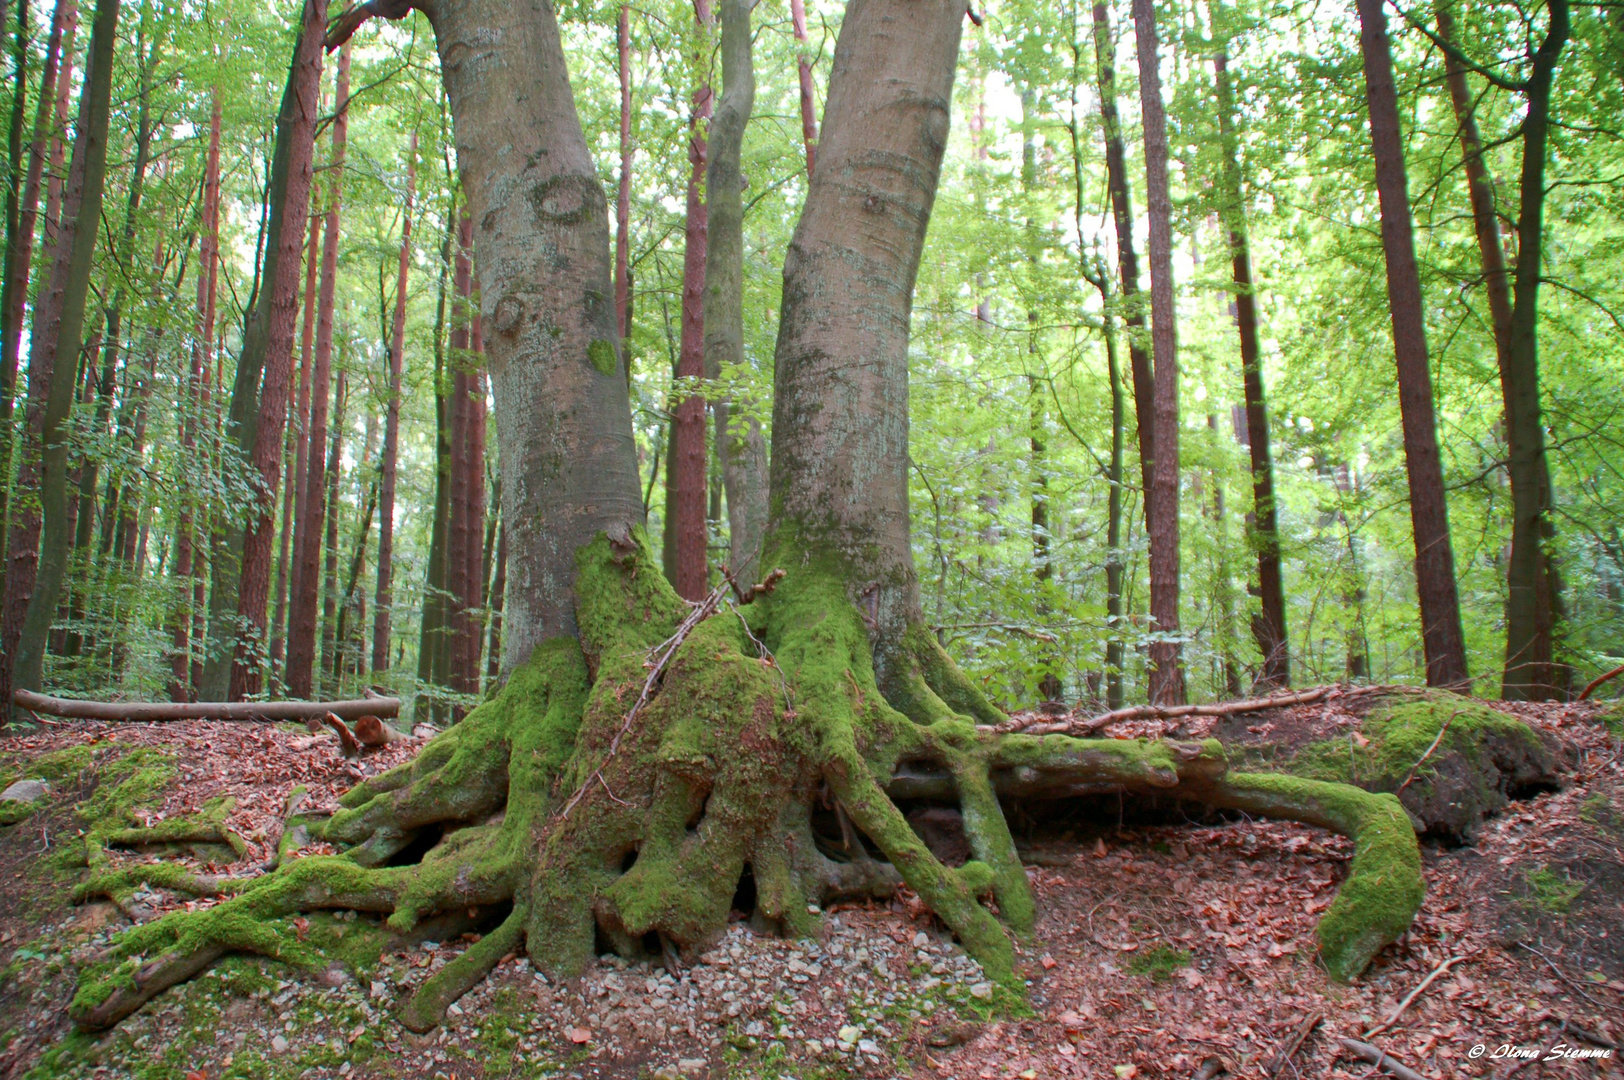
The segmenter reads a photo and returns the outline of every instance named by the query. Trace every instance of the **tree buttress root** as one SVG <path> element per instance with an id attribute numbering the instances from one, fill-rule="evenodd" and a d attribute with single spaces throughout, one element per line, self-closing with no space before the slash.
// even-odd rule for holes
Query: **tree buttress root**
<path id="1" fill-rule="evenodd" d="M 1394 796 L 1278 775 L 1230 773 L 1220 744 L 996 734 L 976 725 L 1000 716 L 920 626 L 888 654 L 882 695 L 865 625 L 836 576 L 794 571 L 749 612 L 718 604 L 695 611 L 674 595 L 639 535 L 601 536 L 578 554 L 578 638 L 540 645 L 497 694 L 407 763 L 351 789 L 333 816 L 290 818 L 285 838 L 306 834 L 338 844 L 343 854 L 289 859 L 262 877 L 221 881 L 158 865 L 100 870 L 79 893 L 110 895 L 142 882 L 199 895 L 231 894 L 208 908 L 170 914 L 129 931 L 83 973 L 70 1013 L 81 1028 L 104 1029 L 230 952 L 256 953 L 306 967 L 322 961 L 293 931 L 292 916 L 319 908 L 378 912 L 403 934 L 432 915 L 511 903 L 502 924 L 424 982 L 398 1009 L 404 1025 L 421 1032 L 507 955 L 522 948 L 548 976 L 569 978 L 589 965 L 600 934 L 624 955 L 690 960 L 725 932 L 737 884 L 748 869 L 755 883 L 755 919 L 787 935 L 814 934 L 822 906 L 842 898 L 887 896 L 903 881 L 948 925 L 990 976 L 1019 991 L 1011 938 L 1032 930 L 1035 904 L 998 797 L 1121 792 L 1169 794 L 1258 815 L 1302 821 L 1350 836 L 1356 848 L 1347 879 L 1318 926 L 1321 956 L 1333 978 L 1350 980 L 1408 927 L 1424 895 L 1418 847 L 1407 816 Z M 958 803 L 973 858 L 956 868 L 938 861 L 910 826 L 894 800 L 924 797 Z M 813 830 L 819 804 L 832 805 L 843 835 L 837 840 Z M 389 863 L 428 839 L 434 842 L 415 866 Z"/>

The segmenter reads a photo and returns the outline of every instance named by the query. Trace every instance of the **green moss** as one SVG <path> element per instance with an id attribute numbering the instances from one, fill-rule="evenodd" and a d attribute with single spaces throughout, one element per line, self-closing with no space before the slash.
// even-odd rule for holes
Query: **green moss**
<path id="1" fill-rule="evenodd" d="M 1548 867 L 1541 867 L 1533 871 L 1525 873 L 1524 878 L 1528 891 L 1525 903 L 1534 909 L 1555 916 L 1565 916 L 1586 886 L 1583 881 L 1575 881 L 1564 875 L 1559 875 Z"/>
<path id="2" fill-rule="evenodd" d="M 617 361 L 613 344 L 609 341 L 604 339 L 595 339 L 590 342 L 588 349 L 588 357 L 593 366 L 601 375 L 612 376 L 616 373 Z"/>
<path id="3" fill-rule="evenodd" d="M 1188 950 L 1175 949 L 1160 943 L 1150 948 L 1133 954 L 1127 959 L 1126 968 L 1131 974 L 1145 976 L 1158 983 L 1166 981 L 1178 970 L 1189 965 L 1190 957 Z"/>

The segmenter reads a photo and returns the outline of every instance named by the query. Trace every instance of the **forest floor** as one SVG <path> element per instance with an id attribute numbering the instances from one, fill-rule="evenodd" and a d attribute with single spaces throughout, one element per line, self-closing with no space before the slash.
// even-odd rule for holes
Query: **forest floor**
<path id="1" fill-rule="evenodd" d="M 143 746 L 159 765 L 157 794 L 130 812 L 150 822 L 198 811 L 222 795 L 237 799 L 226 820 L 249 844 L 241 861 L 228 849 L 177 853 L 192 862 L 238 873 L 271 857 L 290 792 L 304 785 L 309 806 L 324 805 L 357 780 L 407 758 L 420 743 L 398 743 L 348 763 L 332 737 L 274 724 L 51 725 L 0 740 L 0 781 L 40 772 L 40 761 L 84 764 L 30 818 L 0 830 L 0 1078 L 455 1078 L 930 1078 L 1139 1078 L 1208 1076 L 1369 1077 L 1375 1070 L 1342 1050 L 1338 1037 L 1362 1038 L 1447 959 L 1460 958 L 1370 1041 L 1424 1077 L 1624 1077 L 1619 1056 L 1542 1059 L 1566 1048 L 1591 1054 L 1624 1035 L 1624 728 L 1594 706 L 1518 706 L 1515 713 L 1566 745 L 1562 789 L 1511 804 L 1464 847 L 1423 847 L 1428 894 L 1415 926 L 1352 987 L 1332 984 L 1314 962 L 1314 925 L 1344 874 L 1348 842 L 1302 826 L 1244 820 L 1171 823 L 1130 805 L 1079 807 L 1039 828 L 1013 820 L 1042 912 L 1035 935 L 1019 949 L 1030 987 L 1024 1003 L 993 986 L 911 899 L 837 908 L 818 942 L 758 937 L 741 918 L 722 943 L 680 974 L 606 958 L 574 984 L 552 985 L 520 958 L 509 958 L 429 1035 L 412 1035 L 389 1017 L 391 1003 L 468 944 L 394 936 L 366 917 L 311 916 L 295 925 L 337 959 L 329 969 L 306 973 L 261 958 L 237 957 L 161 996 L 108 1034 L 76 1035 L 65 1018 L 78 964 L 123 927 L 188 902 L 147 892 L 119 907 L 71 902 L 72 885 L 82 877 L 84 808 L 95 808 L 98 771 Z M 1218 734 L 1238 740 L 1357 724 L 1333 703 L 1220 721 Z M 1320 1020 L 1276 1074 L 1268 1066 L 1302 1023 Z"/>

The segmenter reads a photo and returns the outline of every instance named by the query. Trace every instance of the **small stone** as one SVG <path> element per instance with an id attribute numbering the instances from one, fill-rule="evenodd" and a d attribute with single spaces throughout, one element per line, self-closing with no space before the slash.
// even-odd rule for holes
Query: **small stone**
<path id="1" fill-rule="evenodd" d="M 970 986 L 970 992 L 973 998 L 982 1000 L 991 999 L 993 992 L 993 985 L 989 982 L 980 982 Z"/>
<path id="2" fill-rule="evenodd" d="M 840 1028 L 837 1033 L 837 1037 L 840 1042 L 849 1046 L 856 1043 L 861 1035 L 861 1029 L 851 1025 L 847 1025 Z"/>
<path id="3" fill-rule="evenodd" d="M 702 1058 L 679 1059 L 678 1068 L 681 1073 L 689 1075 L 701 1073 L 706 1069 L 706 1060 Z"/>
<path id="4" fill-rule="evenodd" d="M 289 1047 L 288 1041 L 283 1035 L 279 1034 L 272 1038 L 271 1043 L 272 1052 L 279 1055 L 286 1052 Z"/>
<path id="5" fill-rule="evenodd" d="M 23 779 L 13 783 L 0 793 L 0 801 L 8 801 L 30 803 L 37 801 L 45 796 L 48 792 L 49 786 L 46 782 L 36 779 Z"/>
<path id="6" fill-rule="evenodd" d="M 877 1056 L 881 1053 L 878 1043 L 871 1039 L 862 1039 L 857 1044 L 859 1052 L 866 1055 Z"/>
<path id="7" fill-rule="evenodd" d="M 457 1003 L 452 1003 L 447 1006 L 447 1011 L 450 1015 L 457 1016 L 463 1015 L 463 1010 Z"/>
<path id="8" fill-rule="evenodd" d="M 929 943 L 929 937 L 925 932 L 921 931 L 915 934 L 911 942 L 915 948 L 922 948 Z"/>

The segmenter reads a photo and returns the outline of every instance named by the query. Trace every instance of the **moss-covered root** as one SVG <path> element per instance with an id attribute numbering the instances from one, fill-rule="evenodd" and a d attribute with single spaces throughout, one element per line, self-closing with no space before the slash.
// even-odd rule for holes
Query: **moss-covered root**
<path id="1" fill-rule="evenodd" d="M 415 868 L 367 870 L 342 857 L 314 857 L 298 861 L 281 872 L 255 880 L 240 895 L 204 910 L 175 912 L 126 932 L 105 955 L 81 972 L 79 989 L 68 1011 L 79 1028 L 98 1031 L 116 1023 L 162 991 L 201 972 L 227 952 L 251 952 L 307 967 L 316 963 L 315 952 L 301 942 L 284 917 L 305 909 L 336 908 L 382 912 L 392 910 L 403 884 L 411 878 Z"/>
<path id="2" fill-rule="evenodd" d="M 515 906 L 504 922 L 430 977 L 404 1002 L 397 1013 L 402 1024 L 414 1032 L 427 1032 L 442 1022 L 447 1008 L 488 974 L 504 957 L 518 949 L 523 941 L 527 911 L 521 906 Z"/>
<path id="3" fill-rule="evenodd" d="M 1398 799 L 1390 794 L 1373 794 L 1348 785 L 1307 780 L 1276 774 L 1233 773 L 1216 782 L 1201 797 L 1214 804 L 1259 815 L 1314 824 L 1352 838 L 1356 847 L 1348 876 L 1317 928 L 1322 960 L 1332 978 L 1345 983 L 1360 975 L 1380 950 L 1400 937 L 1409 927 L 1425 895 L 1418 844 L 1410 820 Z"/>

